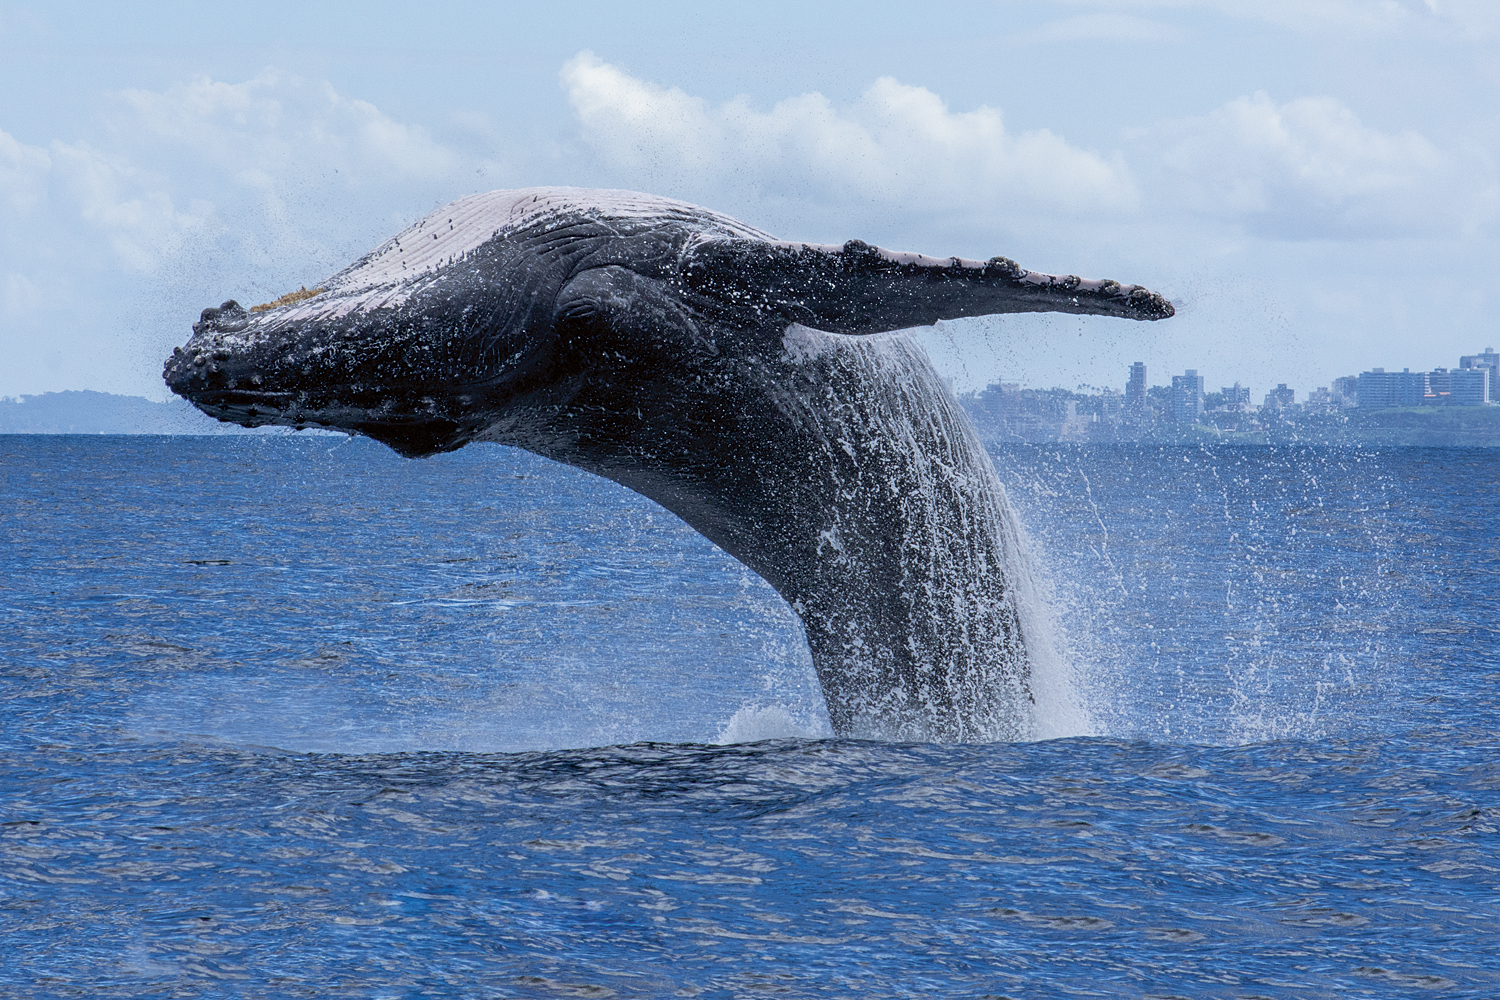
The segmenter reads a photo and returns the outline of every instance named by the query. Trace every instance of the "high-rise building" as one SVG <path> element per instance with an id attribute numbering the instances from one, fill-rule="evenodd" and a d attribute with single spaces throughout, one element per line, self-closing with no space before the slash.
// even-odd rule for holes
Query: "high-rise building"
<path id="1" fill-rule="evenodd" d="M 1291 406 L 1295 403 L 1295 390 L 1288 387 L 1286 383 L 1280 383 L 1266 394 L 1263 405 L 1265 409 L 1279 410 Z"/>
<path id="2" fill-rule="evenodd" d="M 1171 411 L 1173 421 L 1180 423 L 1196 423 L 1202 420 L 1204 397 L 1204 378 L 1198 374 L 1196 370 L 1188 370 L 1182 375 L 1172 377 Z"/>
<path id="3" fill-rule="evenodd" d="M 1358 404 L 1361 409 L 1377 408 L 1420 406 L 1427 391 L 1427 372 L 1413 372 L 1404 368 L 1402 372 L 1387 372 L 1382 368 L 1376 368 L 1358 375 L 1357 394 Z"/>
<path id="4" fill-rule="evenodd" d="M 1450 371 L 1450 405 L 1471 406 L 1484 405 L 1492 401 L 1495 383 L 1490 366 L 1477 366 L 1473 368 Z"/>
<path id="5" fill-rule="evenodd" d="M 1453 370 L 1438 368 L 1427 374 L 1427 388 L 1422 401 L 1424 405 L 1480 406 L 1490 402 L 1491 372 L 1488 365 Z"/>
<path id="6" fill-rule="evenodd" d="M 1358 376 L 1352 375 L 1334 379 L 1331 388 L 1331 395 L 1334 402 L 1344 406 L 1357 406 L 1358 394 Z"/>
<path id="7" fill-rule="evenodd" d="M 1250 402 L 1250 389 L 1237 382 L 1232 387 L 1221 387 L 1220 393 L 1223 398 L 1225 409 L 1236 411 L 1243 411 L 1249 408 Z"/>
<path id="8" fill-rule="evenodd" d="M 1450 401 L 1449 387 L 1450 383 L 1448 368 L 1438 368 L 1427 373 L 1427 382 L 1422 401 L 1422 405 L 1447 405 Z"/>
<path id="9" fill-rule="evenodd" d="M 1121 413 L 1123 405 L 1123 396 L 1117 391 L 1111 388 L 1104 388 L 1100 394 L 1100 413 L 1107 419 L 1118 419 Z"/>
<path id="10" fill-rule="evenodd" d="M 1459 367 L 1463 369 L 1488 368 L 1490 372 L 1489 384 L 1492 388 L 1500 384 L 1500 354 L 1491 347 L 1487 347 L 1483 353 L 1475 355 L 1461 356 Z"/>
<path id="11" fill-rule="evenodd" d="M 1125 394 L 1125 407 L 1127 411 L 1134 413 L 1145 413 L 1147 400 L 1146 367 L 1143 362 L 1135 362 L 1131 366 Z"/>

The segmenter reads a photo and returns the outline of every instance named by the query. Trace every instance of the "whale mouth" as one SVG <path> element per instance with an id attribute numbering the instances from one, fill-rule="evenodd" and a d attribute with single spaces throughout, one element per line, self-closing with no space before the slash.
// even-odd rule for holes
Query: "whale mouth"
<path id="1" fill-rule="evenodd" d="M 181 391 L 173 389 L 202 411 L 218 419 L 248 427 L 260 426 L 271 423 L 305 423 L 289 416 L 289 411 L 293 408 L 294 398 L 293 393 L 234 389 L 216 389 L 193 391 Z"/>
<path id="2" fill-rule="evenodd" d="M 230 389 L 180 392 L 199 410 L 219 420 L 251 428 L 273 425 L 297 429 L 318 428 L 368 436 L 390 447 L 405 457 L 417 458 L 457 449 L 473 438 L 473 429 L 443 417 L 368 409 L 356 406 L 304 407 L 297 404 L 294 393 Z"/>
<path id="3" fill-rule="evenodd" d="M 254 357 L 236 357 L 226 352 L 209 355 L 179 350 L 166 363 L 163 374 L 169 388 L 205 414 L 221 421 L 251 428 L 273 425 L 297 429 L 318 428 L 364 435 L 384 443 L 405 457 L 422 457 L 459 448 L 473 438 L 478 427 L 450 418 L 431 396 L 408 400 L 411 405 L 395 405 L 391 398 L 379 399 L 335 380 L 291 389 L 258 385 L 264 377 Z"/>

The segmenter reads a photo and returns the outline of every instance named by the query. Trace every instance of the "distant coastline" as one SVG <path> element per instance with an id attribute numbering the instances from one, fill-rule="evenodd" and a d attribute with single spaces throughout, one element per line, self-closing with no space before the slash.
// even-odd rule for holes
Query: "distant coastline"
<path id="1" fill-rule="evenodd" d="M 1124 443 L 1258 445 L 1302 444 L 1348 446 L 1500 447 L 1500 406 L 1316 407 L 1293 406 L 1199 412 L 1186 419 L 1172 419 L 1162 406 L 1132 412 L 1117 405 L 1121 396 L 1087 396 L 1061 389 L 1046 390 L 1010 389 L 999 393 L 992 388 L 984 393 L 964 393 L 958 396 L 984 441 L 996 443 Z"/>
<path id="2" fill-rule="evenodd" d="M 1062 390 L 1022 390 L 1027 405 L 1000 408 L 976 393 L 958 396 L 985 442 L 1031 443 L 1294 444 L 1454 447 L 1500 447 L 1500 406 L 1464 407 L 1347 408 L 1330 412 L 1262 412 L 1252 420 L 1237 414 L 1205 413 L 1203 422 L 1137 421 L 1078 412 L 1081 396 Z M 85 390 L 0 399 L 0 434 L 236 435 L 293 433 L 290 429 L 275 427 L 249 429 L 216 421 L 179 399 L 158 403 L 145 398 Z"/>
<path id="3" fill-rule="evenodd" d="M 74 390 L 0 399 L 0 434 L 31 434 L 204 435 L 288 433 L 286 428 L 250 429 L 217 421 L 178 398 L 159 403 L 144 398 L 87 390 Z"/>

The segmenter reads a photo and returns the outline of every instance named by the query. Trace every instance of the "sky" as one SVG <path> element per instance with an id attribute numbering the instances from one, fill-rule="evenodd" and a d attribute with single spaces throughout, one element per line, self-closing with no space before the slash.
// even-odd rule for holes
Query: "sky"
<path id="1" fill-rule="evenodd" d="M 82 388 L 165 399 L 160 365 L 203 308 L 233 297 L 248 306 L 319 282 L 433 208 L 476 191 L 547 184 L 626 188 L 676 197 L 726 212 L 783 238 L 836 244 L 852 237 L 892 249 L 981 258 L 1003 254 L 1034 270 L 1148 285 L 1177 304 L 1178 317 L 1158 324 L 1052 315 L 962 320 L 916 334 L 959 390 L 1005 381 L 1041 388 L 1123 387 L 1131 361 L 1145 361 L 1152 384 L 1194 368 L 1212 389 L 1240 381 L 1257 394 L 1283 381 L 1299 392 L 1372 367 L 1433 369 L 1500 342 L 1500 2 L 1484 0 L 956 0 L 943 3 L 409 3 L 208 5 L 0 3 L 0 397 Z"/>

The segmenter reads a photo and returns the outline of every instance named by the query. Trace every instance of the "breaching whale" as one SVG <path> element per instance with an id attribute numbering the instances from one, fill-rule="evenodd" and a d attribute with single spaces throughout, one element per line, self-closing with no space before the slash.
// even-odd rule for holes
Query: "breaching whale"
<path id="1" fill-rule="evenodd" d="M 1022 620 L 1009 576 L 1018 554 L 1004 491 L 969 422 L 919 347 L 895 331 L 968 316 L 1050 310 L 1151 320 L 1174 314 L 1162 296 L 1136 286 L 1027 272 L 1005 257 L 979 261 L 886 251 L 855 240 L 836 246 L 781 241 L 729 217 L 674 200 L 620 191 L 540 188 L 475 194 L 435 211 L 316 287 L 249 310 L 232 301 L 204 310 L 189 342 L 165 363 L 170 388 L 216 418 L 245 425 L 320 426 L 369 435 L 410 458 L 452 450 L 472 441 L 502 442 L 605 476 L 658 502 L 767 580 L 801 617 L 834 731 L 841 736 L 959 741 L 1024 738 L 1031 729 L 1029 668 Z"/>

